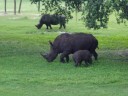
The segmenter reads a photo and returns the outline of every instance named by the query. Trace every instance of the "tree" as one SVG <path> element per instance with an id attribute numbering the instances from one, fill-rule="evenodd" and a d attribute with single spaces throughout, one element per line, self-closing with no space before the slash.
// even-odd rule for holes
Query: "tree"
<path id="1" fill-rule="evenodd" d="M 33 3 L 38 5 L 38 12 L 40 12 L 40 4 L 41 0 L 30 0 L 32 5 Z"/>
<path id="2" fill-rule="evenodd" d="M 91 28 L 98 29 L 102 27 L 105 28 L 107 27 L 107 25 L 109 18 L 108 19 L 110 12 L 111 14 L 111 4 L 109 0 L 108 1 L 106 0 L 88 0 L 86 4 L 85 2 L 84 8 L 82 12 L 83 12 L 82 15 L 84 16 L 82 16 L 84 23 L 85 21 L 85 26 L 88 26 L 86 27 Z"/>
<path id="3" fill-rule="evenodd" d="M 40 1 L 38 1 L 38 12 L 40 12 Z"/>
<path id="4" fill-rule="evenodd" d="M 114 10 L 116 11 L 116 15 L 117 23 L 125 23 L 126 21 L 127 19 L 128 21 L 128 0 L 112 0 L 111 2 Z"/>
<path id="5" fill-rule="evenodd" d="M 6 13 L 6 4 L 7 4 L 6 0 L 5 1 L 5 15 Z"/>
<path id="6" fill-rule="evenodd" d="M 19 7 L 18 13 L 20 13 L 21 10 L 22 0 L 20 0 Z"/>
<path id="7" fill-rule="evenodd" d="M 77 14 L 80 10 L 81 12 L 82 2 L 83 4 L 84 0 L 64 0 L 64 2 L 65 2 L 67 7 L 73 11 L 74 11 L 75 11 L 76 15 L 76 22 L 77 20 Z M 74 9 L 75 10 L 73 10 L 73 9 Z"/>
<path id="8" fill-rule="evenodd" d="M 16 0 L 14 0 L 14 15 L 16 15 Z"/>

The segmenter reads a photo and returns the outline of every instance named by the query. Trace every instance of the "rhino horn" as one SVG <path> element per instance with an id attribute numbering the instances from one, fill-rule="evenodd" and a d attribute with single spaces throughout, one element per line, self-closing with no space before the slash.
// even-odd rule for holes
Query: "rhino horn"
<path id="1" fill-rule="evenodd" d="M 40 52 L 40 55 L 44 57 L 45 55 L 46 57 L 47 53 L 43 54 L 44 53 Z"/>
<path id="2" fill-rule="evenodd" d="M 36 25 L 35 25 L 36 27 L 38 26 Z"/>

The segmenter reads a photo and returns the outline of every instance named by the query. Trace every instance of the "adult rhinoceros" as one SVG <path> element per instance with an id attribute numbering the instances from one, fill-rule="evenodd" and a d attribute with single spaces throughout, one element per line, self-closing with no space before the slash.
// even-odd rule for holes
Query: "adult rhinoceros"
<path id="1" fill-rule="evenodd" d="M 52 15 L 48 14 L 44 14 L 43 16 L 42 14 L 41 20 L 40 18 L 39 24 L 35 25 L 39 30 L 43 25 L 44 23 L 47 27 L 48 30 L 49 26 L 51 30 L 52 29 L 51 25 L 55 25 L 60 24 L 60 28 L 58 29 L 61 29 L 63 25 L 64 29 L 66 26 L 65 27 L 66 19 L 65 21 L 66 17 L 63 15 L 58 15 L 54 14 Z"/>
<path id="2" fill-rule="evenodd" d="M 41 54 L 48 62 L 52 62 L 55 58 L 56 60 L 57 55 L 60 53 L 61 53 L 60 58 L 60 62 L 64 62 L 63 63 L 65 62 L 64 58 L 66 58 L 67 63 L 69 60 L 69 54 L 73 54 L 75 52 L 79 50 L 89 50 L 91 54 L 95 57 L 95 60 L 97 60 L 98 55 L 95 50 L 96 50 L 96 49 L 98 46 L 98 40 L 91 34 L 82 33 L 78 33 L 72 34 L 64 33 L 56 37 L 54 41 L 53 40 L 53 44 L 51 41 L 49 41 L 50 45 L 50 52 L 49 52 L 46 54 Z"/>

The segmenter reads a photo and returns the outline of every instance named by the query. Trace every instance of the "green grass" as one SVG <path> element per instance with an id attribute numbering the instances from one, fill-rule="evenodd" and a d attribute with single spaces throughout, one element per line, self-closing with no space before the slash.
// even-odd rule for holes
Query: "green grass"
<path id="1" fill-rule="evenodd" d="M 53 30 L 46 30 L 44 25 L 41 30 L 38 30 L 33 26 L 38 23 L 40 16 L 30 14 L 28 9 L 28 14 L 27 11 L 21 15 L 12 16 L 10 13 L 4 16 L 0 16 L 0 22 L 1 20 L 0 27 L 0 96 L 127 96 L 128 92 L 128 59 L 127 55 L 128 47 L 128 27 L 123 24 L 117 25 L 113 14 L 110 19 L 109 24 L 107 29 L 93 30 L 89 30 L 85 27 L 81 21 L 75 21 L 75 18 L 69 21 L 65 30 L 63 29 L 59 30 L 59 25 L 53 26 Z M 69 63 L 63 64 L 59 62 L 59 55 L 53 63 L 49 63 L 40 56 L 40 52 L 49 52 L 49 46 L 48 42 L 49 40 L 53 41 L 56 36 L 60 34 L 61 31 L 65 31 L 70 33 L 77 32 L 81 32 L 90 33 L 94 35 L 98 39 L 99 43 L 99 49 L 96 50 L 99 55 L 99 61 L 93 61 L 93 65 L 86 67 L 82 67 L 74 68 L 74 63 L 71 58 Z"/>

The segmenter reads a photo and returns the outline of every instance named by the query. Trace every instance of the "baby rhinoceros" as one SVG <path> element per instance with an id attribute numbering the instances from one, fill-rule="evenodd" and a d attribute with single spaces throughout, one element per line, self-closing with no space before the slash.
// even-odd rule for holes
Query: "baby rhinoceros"
<path id="1" fill-rule="evenodd" d="M 92 58 L 90 57 L 92 57 L 91 53 L 87 50 L 78 50 L 80 51 L 76 51 L 73 55 L 74 56 L 72 56 L 75 63 L 75 65 L 76 67 L 81 65 L 82 61 L 86 62 L 85 63 L 85 65 L 89 66 L 87 65 L 92 63 Z"/>

